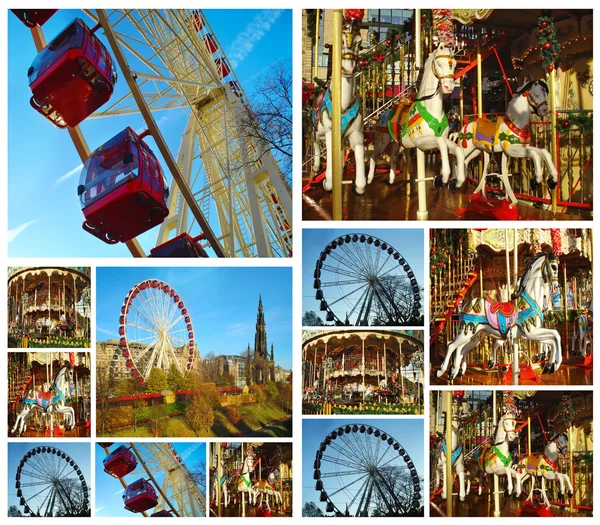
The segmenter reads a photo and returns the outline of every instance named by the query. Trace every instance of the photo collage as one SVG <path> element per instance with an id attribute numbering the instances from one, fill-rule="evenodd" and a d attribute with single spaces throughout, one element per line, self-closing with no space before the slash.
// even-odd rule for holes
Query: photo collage
<path id="1" fill-rule="evenodd" d="M 7 114 L 4 147 L 6 304 L 5 400 L 7 411 L 2 453 L 8 469 L 0 483 L 5 518 L 77 518 L 94 521 L 116 517 L 275 518 L 314 522 L 326 518 L 477 518 L 593 517 L 593 290 L 594 286 L 593 143 L 593 8 L 534 8 L 422 8 L 308 9 L 299 2 L 238 5 L 149 8 L 136 0 L 126 8 L 0 9 L 0 29 L 9 50 L 0 60 L 7 81 L 0 91 Z"/>

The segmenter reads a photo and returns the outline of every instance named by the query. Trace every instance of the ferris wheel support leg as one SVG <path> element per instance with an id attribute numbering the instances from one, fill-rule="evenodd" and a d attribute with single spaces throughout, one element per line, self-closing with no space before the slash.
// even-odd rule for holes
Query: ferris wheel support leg
<path id="1" fill-rule="evenodd" d="M 90 150 L 78 125 L 77 127 L 68 127 L 67 129 L 83 165 L 90 154 Z M 32 37 L 37 51 L 39 52 L 46 47 L 46 41 L 42 29 L 38 24 L 31 30 Z M 125 242 L 131 253 L 134 257 L 145 257 L 145 253 L 136 239 Z"/>
<path id="2" fill-rule="evenodd" d="M 136 102 L 150 133 L 154 139 L 160 152 L 177 184 L 182 195 L 205 235 L 215 253 L 219 257 L 228 256 L 223 249 L 211 227 L 199 207 L 189 186 L 183 177 L 162 135 L 137 83 L 131 73 L 131 69 L 123 53 L 112 27 L 108 21 L 106 11 L 98 9 L 97 13 L 99 21 L 105 33 L 118 64 L 124 76 L 131 93 Z"/>

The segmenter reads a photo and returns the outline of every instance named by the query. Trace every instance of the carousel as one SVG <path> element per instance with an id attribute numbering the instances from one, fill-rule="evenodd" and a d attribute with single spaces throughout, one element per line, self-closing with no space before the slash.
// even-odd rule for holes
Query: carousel
<path id="1" fill-rule="evenodd" d="M 90 267 L 8 267 L 8 346 L 14 348 L 90 348 L 91 294 Z"/>
<path id="2" fill-rule="evenodd" d="M 520 229 L 431 230 L 430 247 L 430 360 L 432 384 L 482 385 L 487 384 L 526 385 L 591 385 L 593 374 L 593 346 L 592 231 L 587 229 Z"/>
<path id="3" fill-rule="evenodd" d="M 591 391 L 574 391 L 567 393 L 556 391 L 485 391 L 481 390 L 453 391 L 448 390 L 431 392 L 430 431 L 430 515 L 449 517 L 587 517 L 593 516 L 593 396 Z"/>
<path id="4" fill-rule="evenodd" d="M 8 437 L 90 437 L 90 391 L 90 352 L 8 352 Z"/>
<path id="5" fill-rule="evenodd" d="M 591 9 L 414 9 L 411 17 L 392 24 L 394 10 L 333 9 L 303 12 L 303 219 L 308 220 L 514 220 L 591 219 L 593 211 L 593 139 L 593 30 Z"/>
<path id="6" fill-rule="evenodd" d="M 334 414 L 423 414 L 423 332 L 410 330 L 404 331 L 365 330 L 343 331 L 326 331 L 304 330 L 303 335 L 302 365 L 303 381 L 303 414 L 329 415 Z"/>
<path id="7" fill-rule="evenodd" d="M 216 517 L 292 517 L 292 443 L 241 443 L 210 443 L 209 466 L 210 515 Z"/>

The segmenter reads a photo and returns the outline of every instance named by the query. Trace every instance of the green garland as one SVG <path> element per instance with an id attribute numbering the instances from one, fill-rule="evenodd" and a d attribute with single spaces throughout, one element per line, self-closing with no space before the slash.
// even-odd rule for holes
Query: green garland
<path id="1" fill-rule="evenodd" d="M 542 61 L 543 68 L 548 71 L 554 70 L 560 58 L 561 50 L 561 46 L 557 38 L 557 34 L 553 19 L 545 10 L 543 15 L 538 18 L 538 42 L 540 46 L 540 54 Z"/>
<path id="2" fill-rule="evenodd" d="M 579 131 L 583 134 L 589 133 L 593 131 L 593 117 L 592 113 L 588 113 L 583 111 L 579 113 L 570 115 L 557 123 L 557 127 L 560 134 L 566 134 L 572 131 Z M 576 127 L 576 130 L 572 129 Z"/>
<path id="3" fill-rule="evenodd" d="M 563 417 L 566 428 L 569 428 L 573 426 L 575 418 L 575 414 L 572 402 L 571 396 L 568 394 L 563 394 L 562 398 L 561 409 L 561 414 Z"/>
<path id="4" fill-rule="evenodd" d="M 311 40 L 312 46 L 314 47 L 316 40 L 316 29 L 317 15 L 317 11 L 319 11 L 319 18 L 322 19 L 323 10 L 311 9 L 306 9 L 307 25 L 307 33 Z"/>

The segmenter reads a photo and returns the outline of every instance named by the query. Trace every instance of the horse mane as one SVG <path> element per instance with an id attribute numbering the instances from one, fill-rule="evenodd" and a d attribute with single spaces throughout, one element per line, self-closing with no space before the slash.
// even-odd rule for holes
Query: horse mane
<path id="1" fill-rule="evenodd" d="M 519 88 L 515 91 L 515 95 L 520 95 L 524 92 L 530 90 L 533 85 L 537 83 L 538 84 L 539 84 L 545 89 L 546 93 L 549 93 L 549 89 L 545 81 L 539 79 L 535 79 L 528 82 L 521 87 Z"/>
<path id="2" fill-rule="evenodd" d="M 534 263 L 541 258 L 548 256 L 544 251 L 528 261 L 525 267 L 525 271 L 519 280 L 519 285 L 517 291 L 511 295 L 511 300 L 515 300 L 521 297 L 522 293 L 523 293 L 528 282 L 529 278 L 530 271 Z"/>

